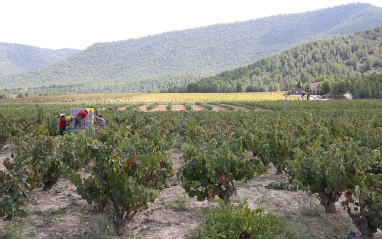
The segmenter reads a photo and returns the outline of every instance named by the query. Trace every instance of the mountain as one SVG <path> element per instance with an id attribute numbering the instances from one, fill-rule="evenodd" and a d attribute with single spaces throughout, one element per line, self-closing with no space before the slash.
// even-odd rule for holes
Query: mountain
<path id="1" fill-rule="evenodd" d="M 195 83 L 191 83 L 186 87 L 178 88 L 178 91 L 195 92 L 218 92 L 220 86 L 220 91 L 234 92 L 236 83 L 238 87 L 238 91 L 266 91 L 289 90 L 289 86 L 296 85 L 300 80 L 303 84 L 309 81 L 321 81 L 323 76 L 333 76 L 340 79 L 350 79 L 363 74 L 368 75 L 382 72 L 382 27 L 377 27 L 363 32 L 358 31 L 354 34 L 342 36 L 324 40 L 313 41 L 303 45 L 295 47 L 270 57 L 265 58 L 249 65 L 221 73 L 215 76 L 203 79 Z M 377 95 L 382 97 L 382 88 L 375 87 L 380 91 Z"/>
<path id="2" fill-rule="evenodd" d="M 38 69 L 47 66 L 64 59 L 69 56 L 79 52 L 79 50 L 69 49 L 62 49 L 58 50 L 44 49 L 36 47 L 18 44 L 0 43 L 0 77 L 10 75 L 21 73 Z"/>
<path id="3" fill-rule="evenodd" d="M 0 78 L 0 90 L 20 88 L 37 89 L 53 89 L 59 92 L 66 93 L 130 92 L 142 92 L 157 91 L 179 85 L 186 85 L 191 82 L 195 82 L 203 78 L 215 75 L 223 71 L 250 64 L 260 59 L 301 44 L 317 39 L 323 39 L 375 27 L 382 24 L 382 9 L 371 5 L 358 3 L 340 6 L 316 11 L 297 14 L 280 15 L 249 21 L 215 25 L 180 31 L 175 31 L 141 38 L 122 41 L 95 44 L 86 49 L 59 62 L 31 72 Z"/>

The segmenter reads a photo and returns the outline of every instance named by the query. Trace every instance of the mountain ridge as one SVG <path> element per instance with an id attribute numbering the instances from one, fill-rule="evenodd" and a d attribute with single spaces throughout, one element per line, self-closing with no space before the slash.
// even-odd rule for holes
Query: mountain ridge
<path id="1" fill-rule="evenodd" d="M 260 59 L 314 39 L 324 39 L 336 34 L 341 35 L 382 25 L 382 8 L 375 7 L 369 4 L 349 4 L 322 10 L 297 14 L 287 14 L 240 22 L 213 25 L 204 27 L 164 33 L 151 36 L 120 41 L 94 44 L 86 49 L 59 62 L 31 72 L 0 78 L 0 90 L 20 88 L 36 89 L 51 88 L 63 93 L 134 92 L 144 92 L 157 91 L 179 85 L 184 85 L 221 72 L 252 63 Z M 346 22 L 350 20 L 359 24 L 352 28 L 352 24 Z"/>
<path id="2" fill-rule="evenodd" d="M 81 50 L 71 49 L 66 48 L 55 50 L 25 45 L 21 44 L 0 42 L 0 77 L 7 75 L 11 75 L 25 72 L 38 69 L 47 66 L 64 59 L 69 56 L 79 52 Z"/>
<path id="3" fill-rule="evenodd" d="M 211 77 L 206 78 L 194 83 L 190 83 L 186 86 L 169 89 L 170 92 L 218 92 L 219 85 L 227 89 L 227 92 L 234 92 L 238 84 L 239 91 L 264 91 L 289 90 L 289 87 L 295 85 L 299 82 L 304 83 L 311 81 L 316 81 L 321 78 L 328 76 L 345 79 L 353 78 L 363 74 L 367 75 L 382 72 L 382 27 L 376 27 L 363 32 L 358 31 L 354 34 L 345 35 L 328 39 L 313 41 L 262 59 L 252 64 L 240 67 L 230 71 L 226 71 Z"/>

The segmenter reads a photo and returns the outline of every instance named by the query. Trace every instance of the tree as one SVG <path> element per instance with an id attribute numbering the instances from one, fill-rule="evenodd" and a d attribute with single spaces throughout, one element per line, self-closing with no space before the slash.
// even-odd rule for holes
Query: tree
<path id="1" fill-rule="evenodd" d="M 331 92 L 331 82 L 327 79 L 325 79 L 323 83 L 321 85 L 321 93 L 323 94 L 327 94 Z"/>
<path id="2" fill-rule="evenodd" d="M 242 92 L 243 91 L 243 87 L 242 83 L 238 83 L 237 86 L 237 92 Z"/>

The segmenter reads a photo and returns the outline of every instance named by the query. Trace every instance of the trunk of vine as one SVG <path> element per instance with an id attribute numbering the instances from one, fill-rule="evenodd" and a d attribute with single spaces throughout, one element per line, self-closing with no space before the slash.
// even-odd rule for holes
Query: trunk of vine
<path id="1" fill-rule="evenodd" d="M 130 217 L 129 213 L 126 213 L 126 216 L 125 213 L 125 212 L 121 210 L 116 202 L 112 199 L 113 204 L 115 213 L 115 217 L 113 221 L 116 234 L 119 236 L 123 235 L 126 226 L 131 219 L 133 217 Z M 131 213 L 134 214 L 135 214 L 135 212 Z"/>
<path id="2" fill-rule="evenodd" d="M 351 218 L 353 222 L 353 223 L 362 234 L 363 236 L 372 237 L 373 237 L 375 232 L 374 232 L 372 227 L 370 227 L 370 225 L 367 219 L 367 217 L 363 216 L 362 215 L 365 209 L 361 207 L 360 209 L 360 213 L 354 214 L 351 211 L 351 209 L 348 204 L 346 204 L 347 208 L 347 212 L 348 214 Z"/>
<path id="3" fill-rule="evenodd" d="M 283 169 L 281 167 L 277 167 L 277 170 L 276 175 L 280 175 L 283 174 Z"/>
<path id="4" fill-rule="evenodd" d="M 117 235 L 120 236 L 124 234 L 124 232 L 125 228 L 128 223 L 128 218 L 121 219 L 120 217 L 120 219 L 116 218 L 114 221 L 115 230 Z"/>
<path id="5" fill-rule="evenodd" d="M 261 161 L 266 168 L 269 168 L 270 164 L 270 162 L 265 159 L 263 159 L 265 158 L 261 156 L 263 155 L 253 152 L 253 156 L 259 158 L 260 158 Z"/>
<path id="6" fill-rule="evenodd" d="M 219 186 L 220 193 L 219 198 L 223 200 L 224 200 L 225 204 L 228 205 L 230 204 L 230 198 L 236 191 L 236 189 L 233 182 L 229 183 L 231 182 L 228 181 L 221 185 L 217 185 Z M 224 184 L 224 189 L 223 187 Z"/>
<path id="7" fill-rule="evenodd" d="M 324 206 L 326 214 L 327 213 L 335 213 L 336 211 L 335 203 L 339 200 L 341 194 L 339 193 L 332 193 L 328 194 L 324 192 L 320 192 L 319 195 L 321 200 L 320 203 Z"/>
<path id="8" fill-rule="evenodd" d="M 49 178 L 44 180 L 43 185 L 44 183 L 44 186 L 42 190 L 43 191 L 49 191 L 58 181 L 58 177 L 51 177 Z"/>

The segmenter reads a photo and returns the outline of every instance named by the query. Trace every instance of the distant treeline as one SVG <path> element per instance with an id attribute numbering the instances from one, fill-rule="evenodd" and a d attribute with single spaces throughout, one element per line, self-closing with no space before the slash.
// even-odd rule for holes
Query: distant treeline
<path id="1" fill-rule="evenodd" d="M 382 72 L 382 27 L 378 27 L 362 32 L 359 31 L 354 34 L 338 37 L 332 39 L 310 42 L 270 57 L 265 58 L 253 64 L 230 71 L 226 71 L 218 75 L 200 80 L 199 82 L 191 83 L 186 86 L 179 86 L 171 88 L 166 92 L 216 92 L 221 91 L 234 92 L 235 88 L 239 92 L 245 91 L 250 92 L 273 91 L 283 90 L 288 91 L 291 86 L 295 85 L 300 81 L 303 83 L 316 81 L 322 75 L 328 75 L 335 76 L 340 79 L 349 79 L 350 82 L 355 77 L 368 79 L 368 76 L 360 77 L 361 73 L 366 75 L 377 72 Z M 378 94 L 373 94 L 379 98 Z M 354 87 L 352 91 L 357 90 Z"/>

